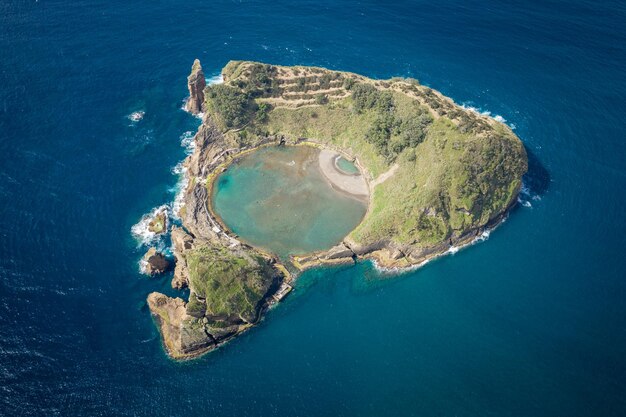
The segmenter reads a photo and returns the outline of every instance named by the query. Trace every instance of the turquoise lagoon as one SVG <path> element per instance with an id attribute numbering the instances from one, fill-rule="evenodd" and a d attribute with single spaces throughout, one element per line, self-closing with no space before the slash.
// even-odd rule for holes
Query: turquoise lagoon
<path id="1" fill-rule="evenodd" d="M 326 249 L 340 242 L 362 220 L 367 208 L 365 202 L 337 191 L 325 179 L 318 165 L 319 149 L 307 146 L 287 146 L 262 148 L 237 160 L 217 178 L 212 194 L 213 208 L 228 228 L 250 244 L 268 249 L 281 257 Z"/>

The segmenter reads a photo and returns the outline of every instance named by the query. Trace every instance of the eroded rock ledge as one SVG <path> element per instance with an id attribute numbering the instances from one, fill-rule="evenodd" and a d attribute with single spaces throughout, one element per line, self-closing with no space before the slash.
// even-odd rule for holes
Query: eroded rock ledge
<path id="1" fill-rule="evenodd" d="M 189 287 L 189 301 L 153 292 L 148 298 L 149 309 L 157 319 L 166 349 L 172 358 L 190 358 L 212 349 L 249 328 L 259 320 L 265 309 L 290 291 L 291 275 L 272 255 L 242 243 L 226 229 L 212 211 L 209 199 L 214 178 L 235 158 L 262 145 L 310 143 L 349 155 L 362 170 L 369 187 L 369 208 L 361 224 L 340 244 L 327 251 L 292 258 L 293 266 L 302 269 L 321 264 L 352 263 L 359 259 L 373 259 L 383 267 L 410 267 L 472 241 L 484 231 L 498 224 L 515 203 L 527 165 L 527 157 L 522 143 L 508 127 L 490 118 L 461 107 L 434 90 L 408 79 L 374 80 L 355 74 L 310 67 L 284 67 L 232 60 L 221 72 L 225 83 L 201 88 L 205 80 L 199 62 L 195 62 L 189 80 L 190 98 L 186 107 L 192 112 L 205 112 L 202 124 L 194 138 L 196 149 L 185 161 L 189 181 L 180 215 L 183 228 L 173 228 L 171 234 L 176 264 L 172 286 L 177 289 Z"/>

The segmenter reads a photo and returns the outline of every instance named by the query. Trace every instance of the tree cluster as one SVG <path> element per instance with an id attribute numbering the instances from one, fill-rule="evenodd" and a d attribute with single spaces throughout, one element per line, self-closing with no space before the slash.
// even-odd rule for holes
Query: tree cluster
<path id="1" fill-rule="evenodd" d="M 423 109 L 416 105 L 415 110 L 408 116 L 398 114 L 395 105 L 393 95 L 390 91 L 380 91 L 370 84 L 356 84 L 351 87 L 354 110 L 360 113 L 367 111 L 374 111 L 376 115 L 372 126 L 366 134 L 366 140 L 375 146 L 378 152 L 388 160 L 392 161 L 406 149 L 415 147 L 424 140 L 428 127 L 433 121 L 431 116 Z"/>
<path id="2" fill-rule="evenodd" d="M 257 106 L 249 93 L 240 91 L 239 89 L 223 84 L 216 84 L 206 88 L 205 94 L 205 98 L 207 102 L 207 107 L 218 115 L 226 128 L 239 128 L 247 124 L 250 119 L 250 114 L 255 111 Z"/>

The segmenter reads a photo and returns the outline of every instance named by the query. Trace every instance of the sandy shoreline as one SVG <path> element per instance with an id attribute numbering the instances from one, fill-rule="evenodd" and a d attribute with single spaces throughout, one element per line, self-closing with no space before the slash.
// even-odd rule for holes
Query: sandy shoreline
<path id="1" fill-rule="evenodd" d="M 362 174 L 350 175 L 344 173 L 336 168 L 335 161 L 339 155 L 337 152 L 326 149 L 321 149 L 318 159 L 321 172 L 334 188 L 358 198 L 363 199 L 368 199 L 369 195 L 369 188 L 365 179 Z"/>

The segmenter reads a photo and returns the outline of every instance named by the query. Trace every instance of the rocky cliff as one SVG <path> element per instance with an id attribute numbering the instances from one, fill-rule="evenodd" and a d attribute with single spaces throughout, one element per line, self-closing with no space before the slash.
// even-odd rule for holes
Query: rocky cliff
<path id="1" fill-rule="evenodd" d="M 201 66 L 200 62 L 197 58 L 193 64 L 191 72 L 188 78 L 188 83 L 189 97 L 186 104 L 186 108 L 190 113 L 195 114 L 201 113 L 203 111 L 204 95 L 204 90 L 206 86 L 205 76 Z"/>

